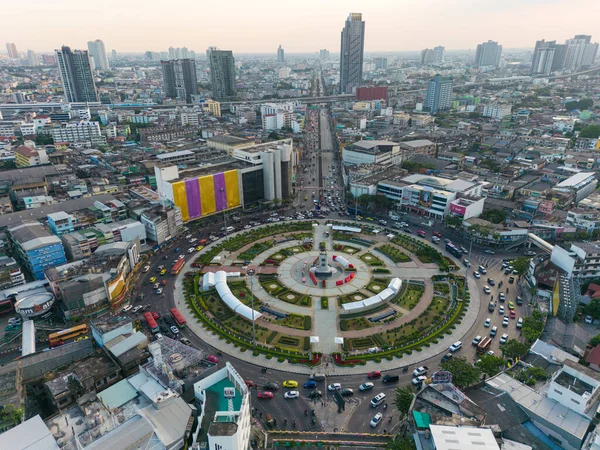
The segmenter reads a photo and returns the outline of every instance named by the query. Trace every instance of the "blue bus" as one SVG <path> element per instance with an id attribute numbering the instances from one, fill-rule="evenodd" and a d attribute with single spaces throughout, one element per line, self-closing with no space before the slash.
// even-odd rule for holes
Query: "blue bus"
<path id="1" fill-rule="evenodd" d="M 451 243 L 447 243 L 446 245 L 446 249 L 449 253 L 458 258 L 461 258 L 462 256 L 462 252 L 455 246 Z"/>

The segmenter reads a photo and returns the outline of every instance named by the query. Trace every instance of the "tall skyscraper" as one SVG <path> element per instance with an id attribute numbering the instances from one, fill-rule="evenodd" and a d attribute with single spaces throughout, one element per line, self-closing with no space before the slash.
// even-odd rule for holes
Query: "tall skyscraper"
<path id="1" fill-rule="evenodd" d="M 197 94 L 197 78 L 195 61 L 190 59 L 179 59 L 177 60 L 161 61 L 162 72 L 163 76 L 163 85 L 164 93 L 166 97 L 174 98 L 180 100 L 185 100 L 187 104 L 192 102 L 192 95 Z"/>
<path id="2" fill-rule="evenodd" d="M 37 54 L 33 51 L 32 50 L 28 50 L 27 55 L 27 65 L 30 66 L 38 66 L 39 64 L 39 60 Z"/>
<path id="3" fill-rule="evenodd" d="M 320 60 L 325 60 L 329 59 L 330 53 L 327 49 L 321 49 L 319 53 L 319 56 Z"/>
<path id="4" fill-rule="evenodd" d="M 235 61 L 231 50 L 219 50 L 215 47 L 210 47 L 207 51 L 207 58 L 210 66 L 212 90 L 214 98 L 218 100 L 226 100 L 236 96 L 235 69 Z"/>
<path id="5" fill-rule="evenodd" d="M 424 66 L 432 64 L 434 61 L 434 51 L 428 48 L 421 51 L 421 65 L 425 65 Z"/>
<path id="6" fill-rule="evenodd" d="M 452 96 L 453 81 L 452 77 L 444 78 L 440 75 L 436 74 L 433 79 L 429 80 L 428 85 L 424 107 L 425 109 L 433 114 L 440 110 L 445 110 L 450 108 Z"/>
<path id="7" fill-rule="evenodd" d="M 103 41 L 99 40 L 91 41 L 87 43 L 89 54 L 93 59 L 94 64 L 97 69 L 106 71 L 109 70 L 109 65 Z"/>
<path id="8" fill-rule="evenodd" d="M 19 57 L 16 46 L 14 43 L 6 43 L 6 46 L 8 53 L 9 58 L 13 59 L 17 59 Z"/>
<path id="9" fill-rule="evenodd" d="M 375 59 L 374 57 L 375 70 L 382 70 L 387 69 L 388 62 L 387 58 L 381 57 L 376 57 Z"/>
<path id="10" fill-rule="evenodd" d="M 566 51 L 564 65 L 565 70 L 576 70 L 580 68 L 588 67 L 594 63 L 598 50 L 598 43 L 591 43 L 591 36 L 587 35 L 577 35 L 572 39 L 565 40 Z"/>
<path id="11" fill-rule="evenodd" d="M 277 50 L 277 58 L 278 62 L 282 62 L 283 63 L 285 61 L 284 50 L 280 44 Z"/>
<path id="12" fill-rule="evenodd" d="M 111 52 L 111 58 L 114 62 L 117 58 L 117 53 L 115 49 L 114 48 Z"/>
<path id="13" fill-rule="evenodd" d="M 556 41 L 546 41 L 542 39 L 541 41 L 537 41 L 535 47 L 532 59 L 531 74 L 535 75 L 539 74 L 544 75 L 548 75 L 552 72 L 555 53 L 556 51 Z"/>
<path id="14" fill-rule="evenodd" d="M 475 58 L 475 64 L 479 67 L 484 67 L 489 66 L 498 67 L 500 63 L 501 56 L 502 50 L 502 46 L 496 42 L 491 40 L 489 41 L 478 45 Z"/>
<path id="15" fill-rule="evenodd" d="M 365 22 L 362 19 L 362 13 L 350 13 L 341 34 L 340 71 L 340 91 L 343 93 L 351 93 L 353 89 L 359 86 L 362 80 L 363 61 L 364 51 Z"/>
<path id="16" fill-rule="evenodd" d="M 437 46 L 433 48 L 434 56 L 434 63 L 437 64 L 441 64 L 444 62 L 444 58 L 445 48 L 442 46 Z"/>
<path id="17" fill-rule="evenodd" d="M 92 72 L 88 51 L 82 50 L 71 50 L 68 46 L 64 46 L 59 50 L 55 50 L 55 54 L 59 69 L 67 102 L 98 102 L 98 97 Z"/>

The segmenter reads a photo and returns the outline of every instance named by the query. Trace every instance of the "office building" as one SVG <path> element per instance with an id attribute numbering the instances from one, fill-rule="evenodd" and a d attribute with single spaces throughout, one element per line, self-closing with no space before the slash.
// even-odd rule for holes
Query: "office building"
<path id="1" fill-rule="evenodd" d="M 207 51 L 207 58 L 210 66 L 212 90 L 214 98 L 219 101 L 233 98 L 236 94 L 235 67 L 235 60 L 231 50 L 219 50 L 215 47 L 210 47 Z"/>
<path id="2" fill-rule="evenodd" d="M 161 61 L 163 80 L 163 90 L 165 97 L 173 98 L 190 103 L 192 102 L 192 95 L 195 95 L 198 90 L 198 78 L 196 74 L 196 61 L 189 59 L 174 59 L 169 61 Z"/>
<path id="3" fill-rule="evenodd" d="M 564 69 L 569 70 L 575 70 L 588 67 L 594 63 L 598 50 L 598 43 L 591 43 L 591 36 L 587 35 L 577 35 L 565 41 L 566 50 L 564 64 Z"/>
<path id="4" fill-rule="evenodd" d="M 438 46 L 433 49 L 428 48 L 421 51 L 421 65 L 430 65 L 434 64 L 435 65 L 444 63 L 444 56 L 445 48 L 442 46 Z"/>
<path id="5" fill-rule="evenodd" d="M 328 60 L 330 55 L 330 52 L 326 49 L 321 49 L 319 52 L 319 59 L 322 60 Z"/>
<path id="6" fill-rule="evenodd" d="M 284 50 L 280 44 L 277 50 L 277 61 L 283 63 L 285 60 Z"/>
<path id="7" fill-rule="evenodd" d="M 348 145 L 343 148 L 342 157 L 344 164 L 349 165 L 374 164 L 385 165 L 393 164 L 401 162 L 402 157 L 402 153 L 400 148 L 400 144 L 390 141 L 378 140 L 361 140 Z"/>
<path id="8" fill-rule="evenodd" d="M 440 110 L 449 110 L 452 97 L 453 80 L 452 77 L 445 78 L 438 74 L 431 80 L 429 80 L 428 85 L 424 107 L 428 111 L 433 114 Z"/>
<path id="9" fill-rule="evenodd" d="M 36 280 L 40 280 L 44 278 L 44 270 L 66 262 L 65 252 L 61 241 L 58 237 L 53 235 L 44 228 L 39 222 L 33 221 L 23 221 L 8 228 L 8 239 L 14 253 L 15 258 L 19 261 L 21 267 L 26 269 Z"/>
<path id="10" fill-rule="evenodd" d="M 91 66 L 88 51 L 80 50 L 71 50 L 68 46 L 64 46 L 59 50 L 54 50 L 58 64 L 66 101 L 70 103 L 79 102 L 99 102 Z"/>
<path id="11" fill-rule="evenodd" d="M 475 65 L 478 67 L 498 67 L 500 63 L 502 51 L 502 46 L 496 42 L 490 40 L 490 41 L 480 44 L 477 47 L 475 59 Z"/>
<path id="12" fill-rule="evenodd" d="M 362 19 L 362 14 L 358 13 L 351 13 L 346 20 L 345 25 L 341 33 L 340 75 L 340 93 L 352 93 L 355 88 L 359 86 L 362 80 L 363 61 L 364 51 L 365 22 Z"/>
<path id="13" fill-rule="evenodd" d="M 56 59 L 54 55 L 49 55 L 43 54 L 42 57 L 42 61 L 45 66 L 51 66 L 56 65 Z"/>
<path id="14" fill-rule="evenodd" d="M 104 43 L 100 40 L 93 41 L 89 41 L 87 44 L 90 57 L 93 58 L 94 64 L 96 69 L 105 71 L 109 70 L 109 65 Z"/>
<path id="15" fill-rule="evenodd" d="M 531 71 L 532 75 L 549 75 L 553 69 L 554 58 L 556 50 L 556 41 L 546 41 L 542 39 L 536 43 L 532 59 Z"/>
<path id="16" fill-rule="evenodd" d="M 39 64 L 39 59 L 37 55 L 34 51 L 30 50 L 28 50 L 27 55 L 27 65 L 30 66 L 38 66 Z"/>
<path id="17" fill-rule="evenodd" d="M 117 58 L 117 53 L 115 49 L 114 48 L 111 52 L 111 58 L 114 62 Z"/>
<path id="18" fill-rule="evenodd" d="M 6 46 L 8 53 L 9 58 L 13 59 L 17 59 L 19 57 L 16 46 L 14 43 L 7 43 Z"/>

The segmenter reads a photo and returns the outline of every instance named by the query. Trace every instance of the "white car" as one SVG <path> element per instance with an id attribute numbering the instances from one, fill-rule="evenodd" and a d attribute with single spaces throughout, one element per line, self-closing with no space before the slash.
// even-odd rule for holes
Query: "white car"
<path id="1" fill-rule="evenodd" d="M 477 271 L 476 270 L 473 274 L 476 279 L 480 279 L 481 277 L 480 273 Z"/>
<path id="2" fill-rule="evenodd" d="M 140 305 L 136 306 L 132 309 L 133 314 L 134 313 L 136 313 L 144 307 L 142 306 L 138 306 Z"/>
<path id="3" fill-rule="evenodd" d="M 365 391 L 373 388 L 374 387 L 374 383 L 370 382 L 365 382 L 359 386 L 359 390 L 361 391 Z"/>
<path id="4" fill-rule="evenodd" d="M 251 227 L 251 225 L 246 225 L 242 228 L 246 229 L 250 229 Z"/>
<path id="5" fill-rule="evenodd" d="M 473 339 L 472 344 L 473 346 L 477 346 L 478 345 L 482 338 L 480 335 L 478 335 Z"/>
<path id="6" fill-rule="evenodd" d="M 461 349 L 463 344 L 462 343 L 461 341 L 457 341 L 449 347 L 449 351 L 453 353 Z"/>
<path id="7" fill-rule="evenodd" d="M 185 257 L 185 255 L 179 255 L 178 259 L 184 259 Z"/>
<path id="8" fill-rule="evenodd" d="M 488 317 L 484 323 L 484 327 L 489 328 L 491 324 L 491 319 L 489 318 Z"/>
<path id="9" fill-rule="evenodd" d="M 491 292 L 489 287 L 488 286 L 484 286 L 483 290 L 486 294 L 490 294 Z"/>
<path id="10" fill-rule="evenodd" d="M 194 252 L 195 251 L 195 247 L 191 247 L 188 249 L 188 253 L 190 254 Z"/>
<path id="11" fill-rule="evenodd" d="M 500 305 L 498 311 L 500 315 L 503 315 L 504 313 L 504 306 L 502 305 Z"/>
<path id="12" fill-rule="evenodd" d="M 503 320 L 502 326 L 504 327 L 508 327 L 509 323 L 509 319 L 508 317 L 504 317 Z"/>
<path id="13" fill-rule="evenodd" d="M 424 375 L 428 372 L 428 368 L 423 366 L 416 368 L 413 372 L 413 377 L 417 377 L 423 375 Z"/>
<path id="14" fill-rule="evenodd" d="M 299 391 L 288 391 L 284 393 L 284 398 L 288 399 L 292 399 L 299 398 L 300 394 L 299 395 Z"/>
<path id="15" fill-rule="evenodd" d="M 423 375 L 421 376 L 420 376 L 413 378 L 412 383 L 414 386 L 419 385 L 423 383 L 427 378 L 427 377 Z"/>
<path id="16" fill-rule="evenodd" d="M 499 341 L 500 344 L 505 344 L 507 342 L 508 338 L 508 334 L 502 334 L 502 335 Z"/>
<path id="17" fill-rule="evenodd" d="M 175 334 L 176 336 L 179 332 L 179 329 L 177 327 L 173 326 L 170 327 L 171 332 Z"/>
<path id="18" fill-rule="evenodd" d="M 592 324 L 593 320 L 592 316 L 589 315 L 585 317 L 584 321 L 588 324 Z"/>
<path id="19" fill-rule="evenodd" d="M 329 385 L 328 388 L 329 391 L 333 391 L 341 389 L 341 383 L 333 383 Z"/>
<path id="20" fill-rule="evenodd" d="M 189 240 L 190 243 L 194 243 L 199 239 L 195 238 L 193 238 Z"/>
<path id="21" fill-rule="evenodd" d="M 158 295 L 162 294 L 163 290 L 162 288 L 158 288 L 156 291 L 157 296 Z"/>
<path id="22" fill-rule="evenodd" d="M 517 322 L 516 323 L 516 327 L 517 329 L 521 329 L 523 324 L 523 320 L 522 318 L 518 318 Z"/>
<path id="23" fill-rule="evenodd" d="M 377 413 L 371 420 L 370 422 L 370 426 L 374 428 L 378 426 L 381 422 L 383 417 L 382 413 Z"/>

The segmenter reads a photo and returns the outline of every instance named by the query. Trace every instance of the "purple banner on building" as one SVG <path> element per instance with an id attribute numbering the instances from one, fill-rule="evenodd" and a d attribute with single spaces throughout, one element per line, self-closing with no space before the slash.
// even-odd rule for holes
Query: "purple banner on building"
<path id="1" fill-rule="evenodd" d="M 215 196 L 216 202 L 216 207 L 217 211 L 221 211 L 227 208 L 227 204 L 226 189 L 224 173 L 218 173 L 213 175 Z"/>
<path id="2" fill-rule="evenodd" d="M 199 186 L 197 179 L 185 180 L 186 193 L 188 208 L 188 213 L 190 218 L 198 218 L 201 214 L 201 208 Z"/>

